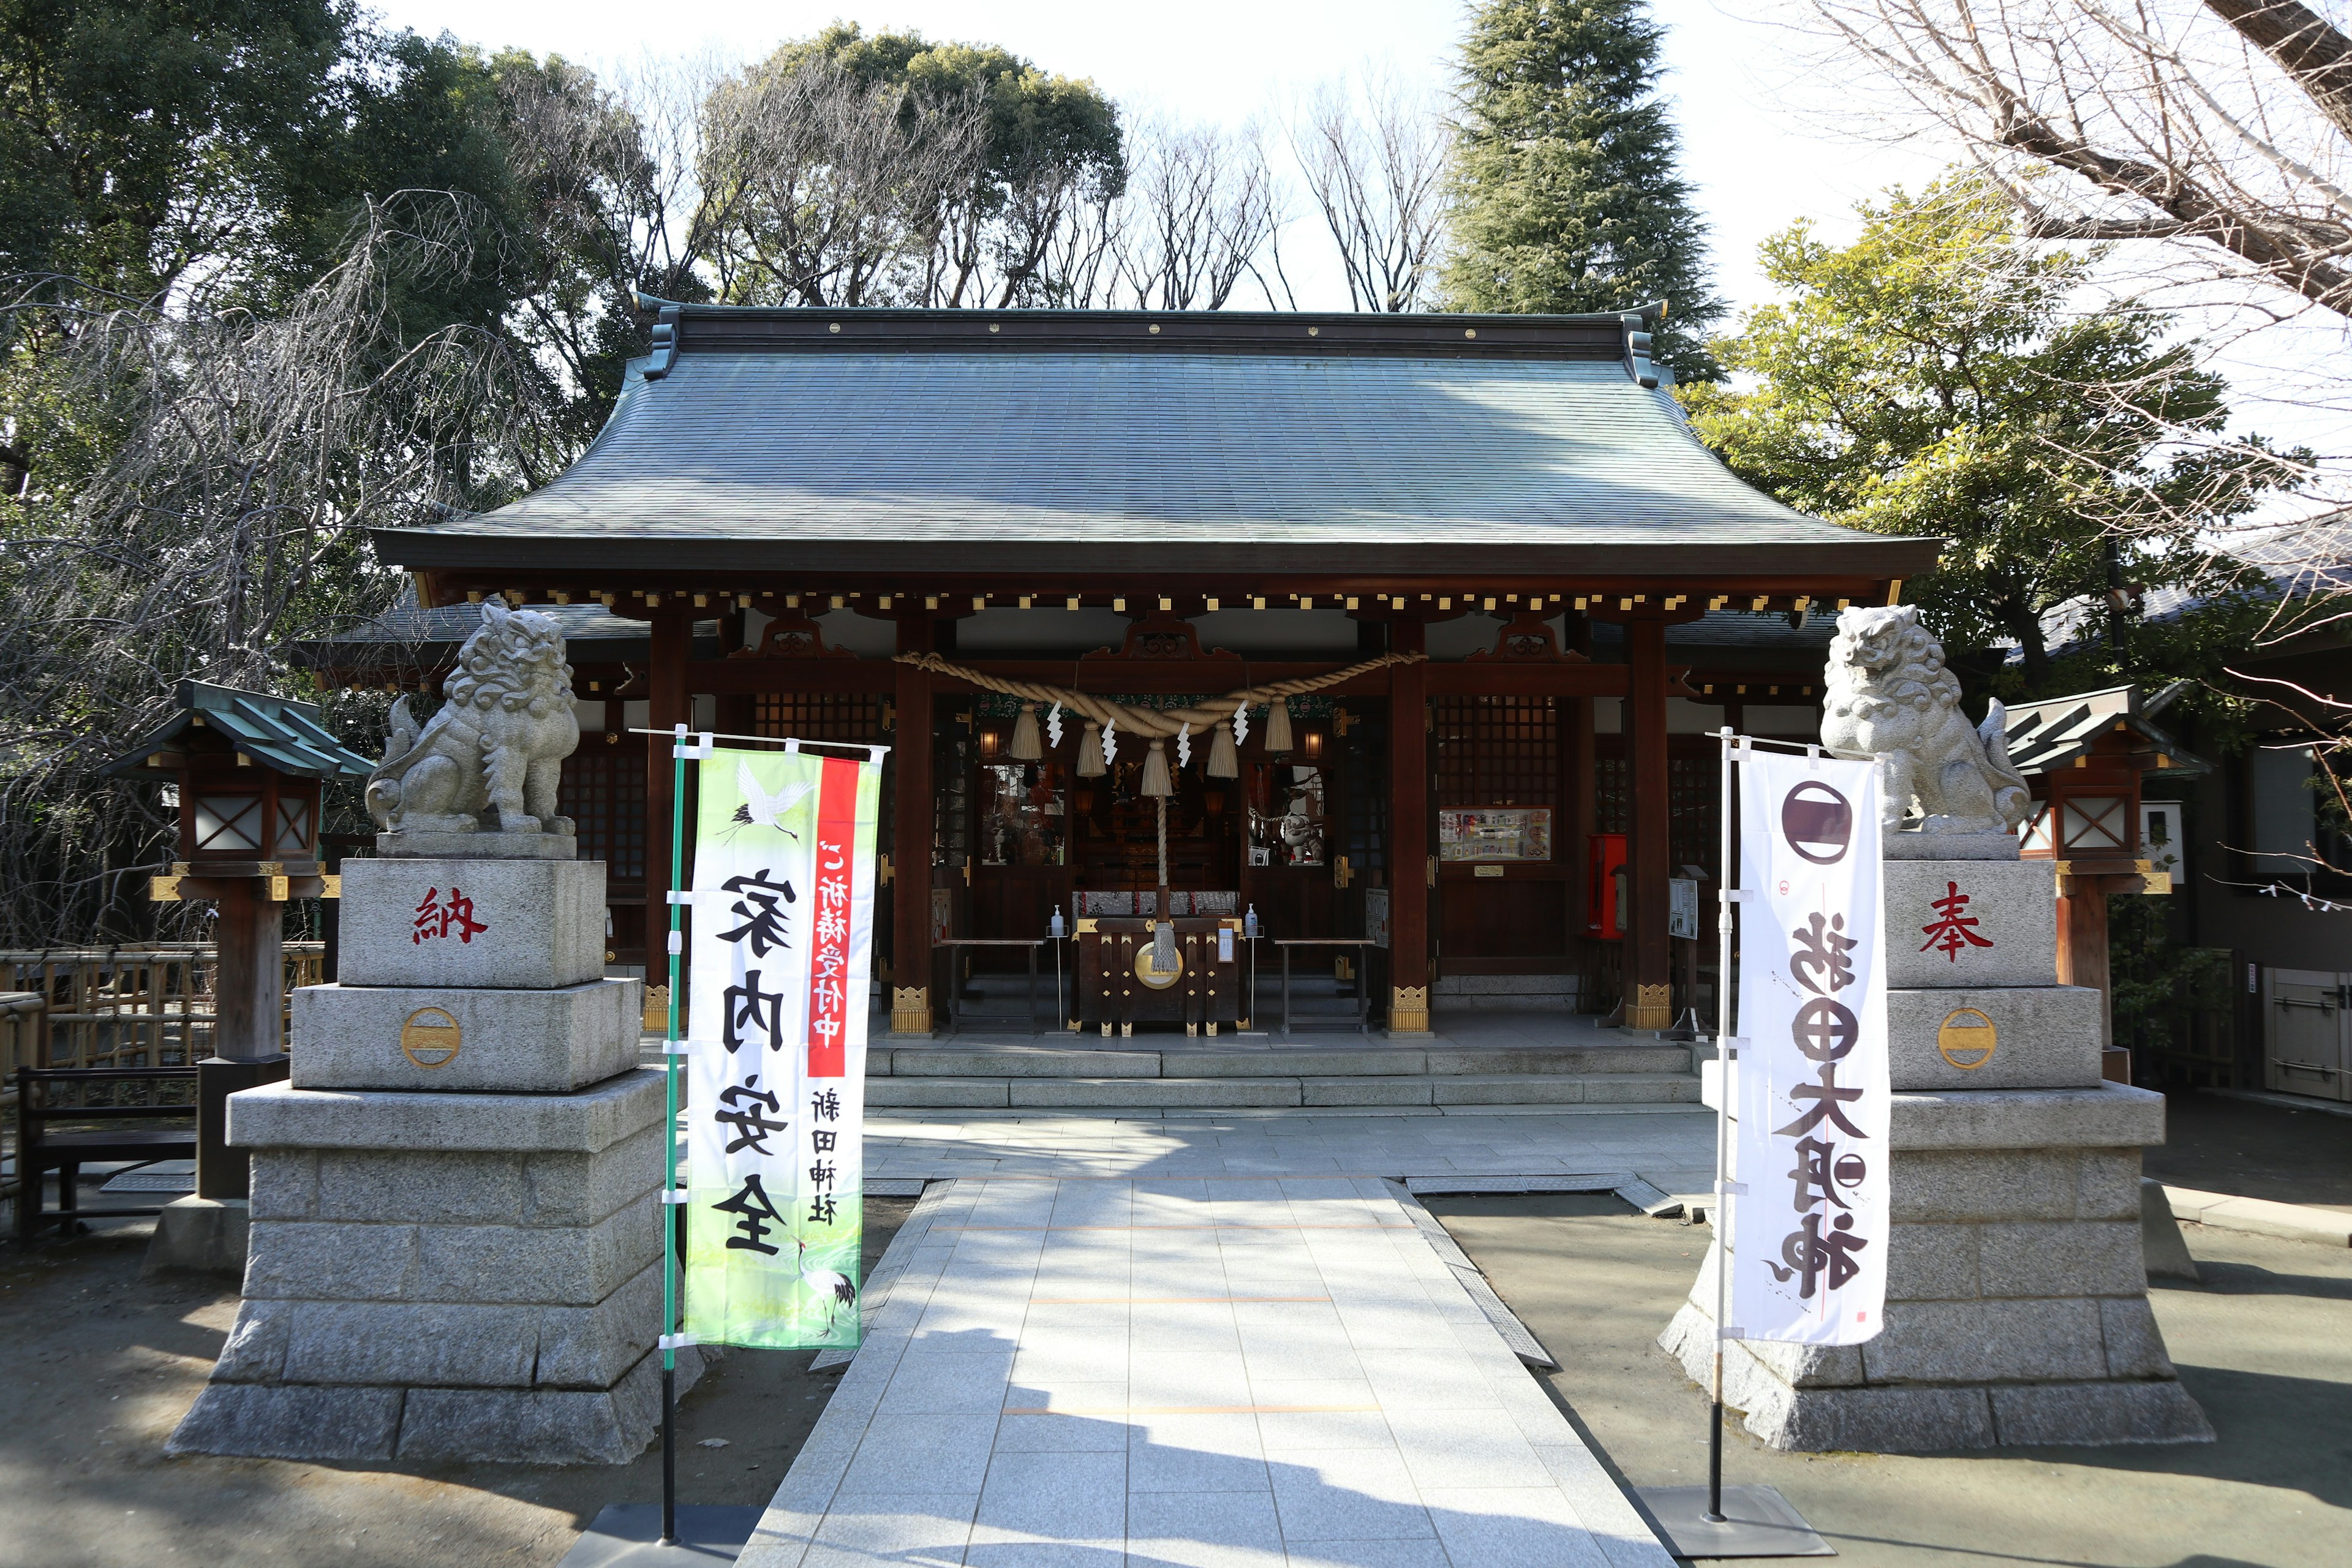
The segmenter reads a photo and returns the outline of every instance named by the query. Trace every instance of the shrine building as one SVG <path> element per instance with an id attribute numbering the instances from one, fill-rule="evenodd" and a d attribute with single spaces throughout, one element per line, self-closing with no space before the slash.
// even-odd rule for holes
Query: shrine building
<path id="1" fill-rule="evenodd" d="M 1255 715 L 1229 776 L 1214 776 L 1205 734 L 1173 770 L 1166 867 L 1177 912 L 1255 920 L 1266 938 L 1382 938 L 1375 954 L 1324 953 L 1322 974 L 1378 966 L 1370 1010 L 1399 1036 L 1427 1030 L 1450 994 L 1528 984 L 1643 1030 L 1664 1028 L 1693 1001 L 1695 942 L 1669 937 L 1671 882 L 1688 879 L 1710 903 L 1717 860 L 1715 728 L 1813 737 L 1830 620 L 1848 604 L 1889 604 L 1936 560 L 1938 541 L 1876 536 L 1797 513 L 1742 482 L 1699 444 L 1647 353 L 1658 312 L 1569 316 L 794 310 L 659 304 L 653 355 L 634 364 L 607 426 L 566 472 L 505 508 L 374 534 L 381 557 L 415 575 L 416 605 L 310 651 L 328 678 L 431 694 L 488 595 L 555 613 L 569 636 L 584 742 L 565 771 L 565 808 L 611 870 L 615 960 L 646 963 L 669 879 L 670 757 L 643 727 L 888 744 L 876 965 L 898 1034 L 929 1033 L 964 965 L 1018 964 L 1018 950 L 950 946 L 971 938 L 1033 939 L 1155 888 L 1157 803 L 1137 790 L 1145 747 L 1119 735 L 1108 765 L 1087 762 L 1076 716 L 1038 742 L 1017 700 L 939 666 L 1162 707 L 1410 654 Z"/>

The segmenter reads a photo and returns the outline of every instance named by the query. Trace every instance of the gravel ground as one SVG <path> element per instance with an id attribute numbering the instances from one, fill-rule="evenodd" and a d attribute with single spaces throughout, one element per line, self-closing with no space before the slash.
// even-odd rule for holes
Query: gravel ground
<path id="1" fill-rule="evenodd" d="M 152 1568 L 159 1564 L 332 1564 L 334 1568 L 537 1568 L 556 1563 L 606 1502 L 659 1500 L 659 1447 L 625 1467 L 456 1466 L 382 1470 L 268 1460 L 162 1457 L 162 1443 L 197 1394 L 236 1313 L 238 1297 L 227 1281 L 185 1277 L 142 1281 L 139 1270 L 152 1223 L 133 1220 L 26 1254 L 8 1242 L 0 1256 L 0 1568 Z M 681 1502 L 764 1505 L 824 1407 L 839 1373 L 807 1373 L 813 1353 L 733 1350 L 679 1402 Z M 912 1199 L 866 1201 L 868 1268 L 912 1206 Z"/>
<path id="2" fill-rule="evenodd" d="M 2210 1445 L 2093 1448 L 2011 1448 L 1953 1456 L 1801 1455 L 1774 1452 L 1730 1425 L 1726 1438 L 1726 1482 L 1774 1485 L 1855 1568 L 1923 1568 L 1929 1564 L 2064 1564 L 2071 1568 L 2352 1568 L 2352 1252 L 2192 1226 L 2183 1228 L 2204 1279 L 2200 1286 L 2160 1284 L 2150 1299 L 2185 1384 L 2210 1415 L 2220 1440 Z M 1707 1463 L 1706 1395 L 1653 1342 L 1686 1291 L 1706 1246 L 1706 1230 L 1645 1217 L 1610 1196 L 1425 1199 L 1563 1369 L 1544 1379 L 1599 1453 L 1633 1487 L 1703 1485 Z"/>

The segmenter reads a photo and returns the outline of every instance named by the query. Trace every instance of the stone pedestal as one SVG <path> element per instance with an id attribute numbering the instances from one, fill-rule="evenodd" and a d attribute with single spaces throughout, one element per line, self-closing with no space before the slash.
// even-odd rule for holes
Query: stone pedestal
<path id="1" fill-rule="evenodd" d="M 641 983 L 580 976 L 582 922 L 565 911 L 593 891 L 601 945 L 601 863 L 465 861 L 459 869 L 478 931 L 414 938 L 413 910 L 428 886 L 446 897 L 450 882 L 433 861 L 346 862 L 343 983 L 296 993 L 292 1079 L 230 1097 L 229 1141 L 253 1156 L 253 1192 L 243 1306 L 209 1384 L 170 1441 L 169 1450 L 330 1460 L 625 1462 L 651 1439 L 658 1415 L 665 1092 L 660 1072 L 634 1067 Z M 681 1388 L 699 1373 L 698 1352 L 678 1354 Z"/>
<path id="2" fill-rule="evenodd" d="M 1779 1448 L 1908 1452 L 2013 1445 L 2210 1441 L 2210 1426 L 2178 1381 L 2148 1306 L 2141 1237 L 2140 1148 L 2163 1142 L 2163 1097 L 2101 1079 L 2099 993 L 2057 984 L 2053 871 L 2048 861 L 1888 859 L 1884 879 L 1892 1083 L 1891 1234 L 1884 1331 L 1862 1346 L 1818 1348 L 1756 1341 L 1726 1344 L 1726 1399 L 1754 1434 Z M 1717 1256 L 1712 1248 L 1688 1299 L 1659 1342 L 1701 1384 L 1711 1376 Z M 1752 1191 L 1770 1185 L 1778 1173 L 1741 1173 Z M 1954 941 L 1948 919 L 1972 921 Z"/>

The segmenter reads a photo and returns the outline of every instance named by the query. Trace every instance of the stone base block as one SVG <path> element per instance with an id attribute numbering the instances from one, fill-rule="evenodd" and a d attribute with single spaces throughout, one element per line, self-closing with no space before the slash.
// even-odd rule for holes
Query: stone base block
<path id="1" fill-rule="evenodd" d="M 1892 988 L 2048 986 L 2057 984 L 2055 861 L 2041 860 L 1954 858 L 1899 859 L 1891 857 L 1882 865 L 1887 984 Z"/>
<path id="2" fill-rule="evenodd" d="M 337 977 L 346 986 L 446 986 L 547 990 L 602 978 L 604 964 L 606 873 L 604 862 L 574 860 L 568 852 L 559 859 L 416 858 L 348 859 L 342 864 Z M 552 836 L 446 835 L 451 838 Z"/>
<path id="3" fill-rule="evenodd" d="M 1962 860 L 1992 861 L 2015 860 L 2020 857 L 2020 840 L 2012 834 L 1999 832 L 1926 832 L 1915 827 L 1883 832 L 1884 861 L 1890 862 L 1914 860 Z"/>
<path id="4" fill-rule="evenodd" d="M 633 978 L 600 979 L 554 989 L 333 984 L 302 987 L 294 992 L 291 1083 L 299 1089 L 371 1089 L 436 1091 L 568 1091 L 603 1081 L 635 1067 L 643 1006 L 643 982 Z"/>
<path id="5" fill-rule="evenodd" d="M 249 1201 L 245 1199 L 208 1199 L 189 1195 L 163 1206 L 142 1266 L 142 1276 L 168 1272 L 194 1272 L 241 1277 L 247 1265 L 249 1228 Z"/>
<path id="6" fill-rule="evenodd" d="M 577 858 L 577 836 L 556 832 L 452 831 L 405 829 L 376 835 L 378 857 L 410 858 L 457 858 L 566 861 Z"/>
<path id="7" fill-rule="evenodd" d="M 660 1356 L 649 1352 L 608 1388 L 589 1391 L 528 1388 L 368 1387 L 215 1383 L 208 1384 L 166 1444 L 166 1454 L 194 1453 L 309 1460 L 572 1464 L 622 1464 L 636 1457 L 656 1435 L 660 1405 Z M 704 1353 L 692 1346 L 677 1352 L 677 1388 L 683 1394 L 698 1379 L 706 1363 Z"/>
<path id="8" fill-rule="evenodd" d="M 405 1152 L 563 1152 L 595 1153 L 664 1119 L 664 1074 L 657 1068 L 638 1068 L 570 1094 L 491 1093 L 445 1094 L 386 1090 L 311 1090 L 279 1082 L 229 1097 L 228 1142 L 244 1149 L 373 1150 Z"/>
<path id="9" fill-rule="evenodd" d="M 1897 1091 L 2089 1088 L 2101 1084 L 2102 997 L 2095 987 L 2047 986 L 1888 989 L 1887 1003 L 1892 1086 Z"/>

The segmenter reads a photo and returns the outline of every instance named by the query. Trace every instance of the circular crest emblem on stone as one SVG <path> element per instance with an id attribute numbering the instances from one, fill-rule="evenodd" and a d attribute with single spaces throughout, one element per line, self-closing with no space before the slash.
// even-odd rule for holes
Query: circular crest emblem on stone
<path id="1" fill-rule="evenodd" d="M 1975 1008 L 1961 1008 L 1949 1013 L 1939 1026 L 1937 1049 L 1948 1065 L 1966 1072 L 1980 1068 L 1990 1059 L 1998 1045 L 1997 1031 L 1990 1017 Z"/>
<path id="2" fill-rule="evenodd" d="M 445 1066 L 457 1055 L 463 1043 L 460 1026 L 451 1014 L 438 1007 L 425 1007 L 409 1015 L 403 1024 L 400 1039 L 401 1052 L 415 1065 L 426 1070 Z"/>
<path id="3" fill-rule="evenodd" d="M 1809 780 L 1792 788 L 1784 799 L 1780 813 L 1782 835 L 1795 852 L 1813 864 L 1832 864 L 1843 858 L 1852 840 L 1853 814 L 1850 804 L 1841 792 L 1823 783 Z"/>

